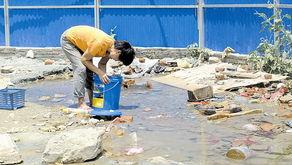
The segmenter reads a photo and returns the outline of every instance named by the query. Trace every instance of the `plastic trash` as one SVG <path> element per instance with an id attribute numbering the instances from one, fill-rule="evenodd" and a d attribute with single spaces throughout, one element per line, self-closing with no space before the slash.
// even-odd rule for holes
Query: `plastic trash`
<path id="1" fill-rule="evenodd" d="M 290 127 L 292 128 L 292 120 L 288 120 L 290 121 L 286 121 L 285 124 Z"/>
<path id="2" fill-rule="evenodd" d="M 244 160 L 248 158 L 251 154 L 251 151 L 245 146 L 241 146 L 237 147 L 234 147 L 230 148 L 226 154 L 227 157 L 233 159 L 240 160 Z"/>
<path id="3" fill-rule="evenodd" d="M 140 147 L 132 147 L 134 148 L 126 149 L 126 155 L 129 156 L 130 156 L 142 153 L 144 152 L 144 149 Z"/>
<path id="4" fill-rule="evenodd" d="M 82 109 L 76 108 L 65 108 L 61 110 L 63 111 L 63 112 L 67 114 L 75 113 L 76 114 L 88 115 L 89 114 L 89 110 Z"/>
<path id="5" fill-rule="evenodd" d="M 159 65 L 155 67 L 154 70 L 155 73 L 159 73 L 163 72 L 166 68 L 166 66 L 159 66 Z"/>

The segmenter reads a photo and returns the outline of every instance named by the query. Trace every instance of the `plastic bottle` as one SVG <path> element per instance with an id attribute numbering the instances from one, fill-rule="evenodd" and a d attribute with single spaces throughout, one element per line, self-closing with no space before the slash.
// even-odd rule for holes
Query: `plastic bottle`
<path id="1" fill-rule="evenodd" d="M 89 111 L 84 109 L 72 108 L 65 108 L 61 110 L 63 111 L 63 112 L 68 114 L 73 113 L 77 114 L 88 115 L 89 113 Z"/>

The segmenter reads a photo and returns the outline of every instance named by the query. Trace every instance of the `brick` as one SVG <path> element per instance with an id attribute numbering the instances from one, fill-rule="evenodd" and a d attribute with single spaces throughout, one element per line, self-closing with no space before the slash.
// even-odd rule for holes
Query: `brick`
<path id="1" fill-rule="evenodd" d="M 241 65 L 240 68 L 247 71 L 249 70 L 249 66 L 247 65 Z"/>
<path id="2" fill-rule="evenodd" d="M 130 67 L 128 67 L 124 72 L 124 74 L 129 75 L 133 73 L 133 69 Z"/>
<path id="3" fill-rule="evenodd" d="M 272 74 L 265 74 L 264 77 L 266 79 L 272 79 Z"/>
<path id="4" fill-rule="evenodd" d="M 139 58 L 139 62 L 141 63 L 145 63 L 145 58 Z"/>
<path id="5" fill-rule="evenodd" d="M 54 63 L 54 61 L 49 59 L 48 59 L 44 61 L 45 66 L 46 65 L 50 65 Z"/>
<path id="6" fill-rule="evenodd" d="M 217 72 L 222 72 L 226 69 L 223 67 L 216 67 L 215 70 Z"/>
<path id="7" fill-rule="evenodd" d="M 217 73 L 216 75 L 215 73 L 215 78 L 218 80 L 224 80 L 225 78 L 224 74 L 221 74 Z"/>
<path id="8" fill-rule="evenodd" d="M 259 127 L 264 131 L 270 131 L 275 128 L 274 127 L 274 126 L 270 124 L 263 124 Z"/>
<path id="9" fill-rule="evenodd" d="M 128 122 L 133 122 L 133 117 L 131 116 L 121 116 L 119 120 L 121 121 L 119 122 L 125 122 L 130 123 Z"/>
<path id="10" fill-rule="evenodd" d="M 148 80 L 146 83 L 146 86 L 149 88 L 153 88 L 154 86 L 152 82 Z"/>

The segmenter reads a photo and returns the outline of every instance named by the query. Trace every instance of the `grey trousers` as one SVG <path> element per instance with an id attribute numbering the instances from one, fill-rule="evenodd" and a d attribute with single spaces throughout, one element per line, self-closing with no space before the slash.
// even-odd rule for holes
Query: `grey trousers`
<path id="1" fill-rule="evenodd" d="M 81 57 L 83 53 L 83 52 L 74 45 L 71 41 L 66 38 L 66 30 L 62 35 L 60 41 L 61 46 L 66 56 L 70 61 L 73 69 L 73 74 L 74 90 L 73 95 L 78 98 L 83 97 L 85 97 L 85 88 L 90 89 L 92 89 L 93 76 L 93 72 L 86 68 L 81 62 Z"/>

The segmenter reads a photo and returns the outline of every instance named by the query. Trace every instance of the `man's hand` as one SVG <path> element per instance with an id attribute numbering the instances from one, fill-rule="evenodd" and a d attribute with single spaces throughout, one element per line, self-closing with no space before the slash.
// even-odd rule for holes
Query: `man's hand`
<path id="1" fill-rule="evenodd" d="M 92 60 L 93 56 L 89 54 L 88 48 L 84 53 L 81 58 L 81 62 L 89 69 L 98 75 L 102 83 L 106 84 L 110 83 L 110 79 L 109 79 L 107 74 L 106 73 L 106 65 L 109 59 L 108 57 L 102 57 L 100 61 L 99 62 L 98 67 L 94 66 Z"/>
<path id="2" fill-rule="evenodd" d="M 110 83 L 110 79 L 109 79 L 107 74 L 102 74 L 104 75 L 99 75 L 99 77 L 102 82 L 102 83 L 106 84 Z"/>

